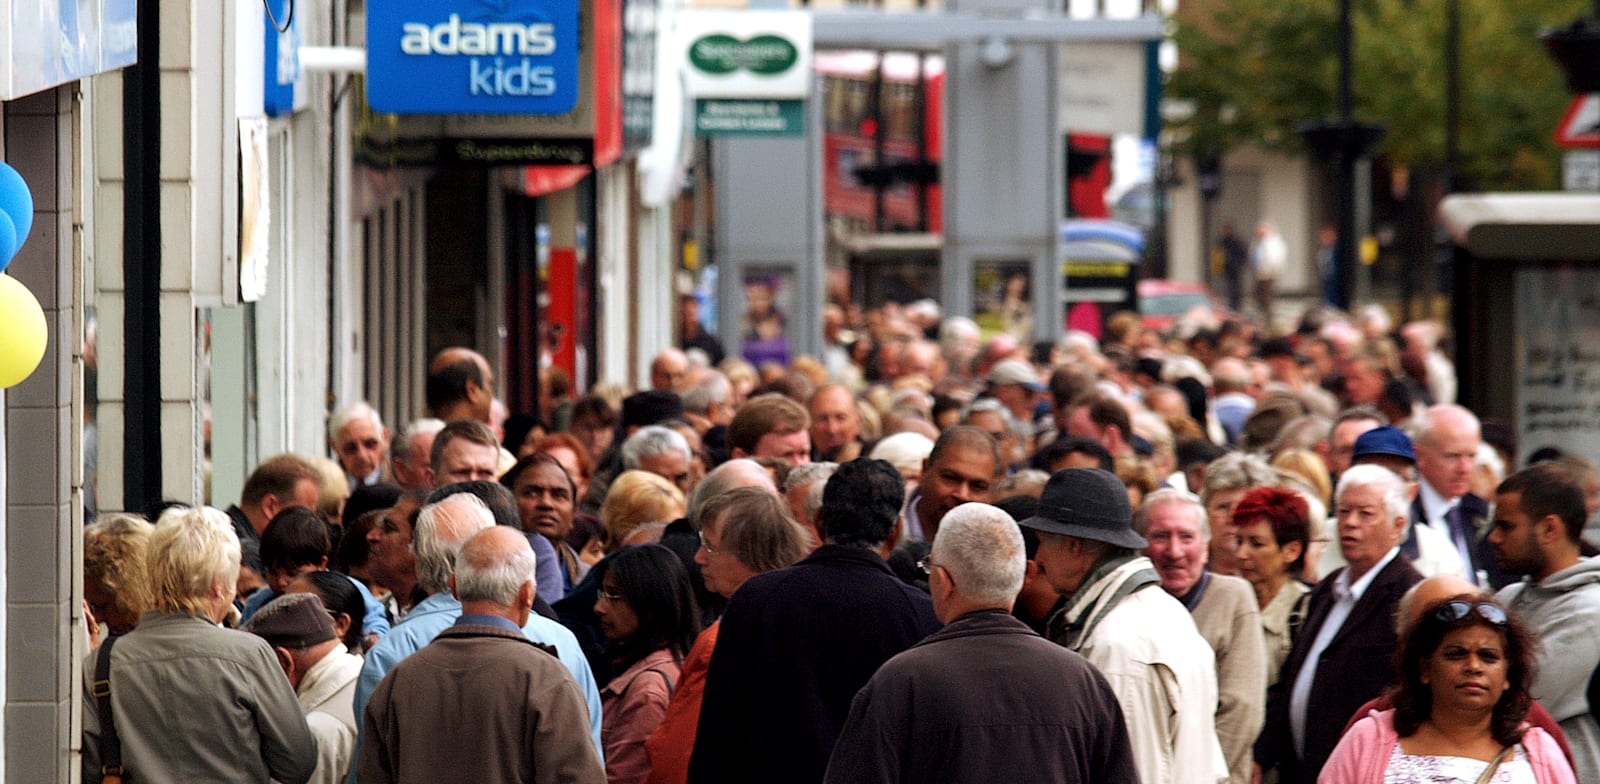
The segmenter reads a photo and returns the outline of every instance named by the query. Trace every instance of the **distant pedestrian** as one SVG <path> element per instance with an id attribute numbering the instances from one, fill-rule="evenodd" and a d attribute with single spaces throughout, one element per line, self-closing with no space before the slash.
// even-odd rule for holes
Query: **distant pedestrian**
<path id="1" fill-rule="evenodd" d="M 1228 306 L 1230 310 L 1236 313 L 1241 312 L 1249 247 L 1239 235 L 1234 223 L 1230 221 L 1224 223 L 1219 245 L 1222 256 Z"/>
<path id="2" fill-rule="evenodd" d="M 1054 782 L 1133 782 L 1138 777 L 1121 707 L 1106 679 L 1080 655 L 1049 642 L 1010 615 L 1010 608 L 1022 584 L 1025 567 L 1024 541 L 1011 516 L 988 504 L 968 503 L 947 514 L 931 556 L 925 560 L 935 611 L 945 628 L 885 664 L 856 696 L 829 765 L 825 782 L 943 783 L 1007 781 Z"/>
<path id="3" fill-rule="evenodd" d="M 1250 252 L 1256 302 L 1260 315 L 1261 322 L 1270 332 L 1273 321 L 1273 308 L 1278 282 L 1286 270 L 1288 261 L 1288 252 L 1286 243 L 1274 224 L 1268 221 L 1261 221 L 1256 228 L 1256 238 Z"/>

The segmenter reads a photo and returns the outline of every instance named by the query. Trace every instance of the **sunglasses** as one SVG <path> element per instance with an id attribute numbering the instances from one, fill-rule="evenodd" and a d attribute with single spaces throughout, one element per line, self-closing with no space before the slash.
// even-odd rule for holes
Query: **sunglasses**
<path id="1" fill-rule="evenodd" d="M 1496 629 L 1505 629 L 1508 620 L 1505 611 L 1497 605 L 1485 602 L 1473 602 L 1462 600 L 1451 600 L 1438 605 L 1431 613 L 1431 617 L 1437 621 L 1448 624 L 1459 623 L 1475 613 L 1484 621 Z"/>

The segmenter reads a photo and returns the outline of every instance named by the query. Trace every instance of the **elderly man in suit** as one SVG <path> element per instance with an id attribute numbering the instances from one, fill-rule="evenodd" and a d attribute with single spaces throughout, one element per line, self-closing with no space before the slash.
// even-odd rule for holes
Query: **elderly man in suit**
<path id="1" fill-rule="evenodd" d="M 1267 722 L 1254 750 L 1256 763 L 1264 770 L 1277 769 L 1282 784 L 1312 784 L 1340 736 L 1349 716 L 1368 700 L 1378 695 L 1394 678 L 1393 658 L 1397 639 L 1392 620 L 1401 595 L 1422 578 L 1398 547 L 1409 520 L 1406 483 L 1389 469 L 1374 465 L 1355 465 L 1342 475 L 1336 493 L 1339 546 L 1347 566 L 1329 575 L 1312 591 L 1306 620 L 1284 664 L 1278 682 L 1268 691 Z"/>

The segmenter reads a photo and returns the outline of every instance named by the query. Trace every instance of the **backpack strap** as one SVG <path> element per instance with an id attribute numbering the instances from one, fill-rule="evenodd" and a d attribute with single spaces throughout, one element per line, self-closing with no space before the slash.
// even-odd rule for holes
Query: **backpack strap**
<path id="1" fill-rule="evenodd" d="M 97 654 L 94 678 L 91 684 L 91 694 L 95 698 L 102 729 L 99 741 L 102 781 L 106 784 L 116 784 L 122 781 L 123 771 L 120 739 L 117 733 L 111 699 L 111 683 L 110 676 L 112 647 L 119 637 L 110 635 L 102 644 Z"/>

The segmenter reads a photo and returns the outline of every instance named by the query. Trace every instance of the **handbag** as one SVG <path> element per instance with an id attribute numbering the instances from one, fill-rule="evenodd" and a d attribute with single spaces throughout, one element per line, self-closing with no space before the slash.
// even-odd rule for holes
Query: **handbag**
<path id="1" fill-rule="evenodd" d="M 98 742 L 101 765 L 101 784 L 124 784 L 120 739 L 117 734 L 110 696 L 111 692 L 110 672 L 112 647 L 119 637 L 111 636 L 103 642 L 97 654 L 94 679 L 91 685 L 91 694 L 95 699 L 103 730 Z"/>
<path id="2" fill-rule="evenodd" d="M 1508 745 L 1501 750 L 1499 754 L 1490 761 L 1488 765 L 1476 780 L 1475 784 L 1489 784 L 1494 774 L 1505 759 L 1511 754 L 1513 747 Z"/>

